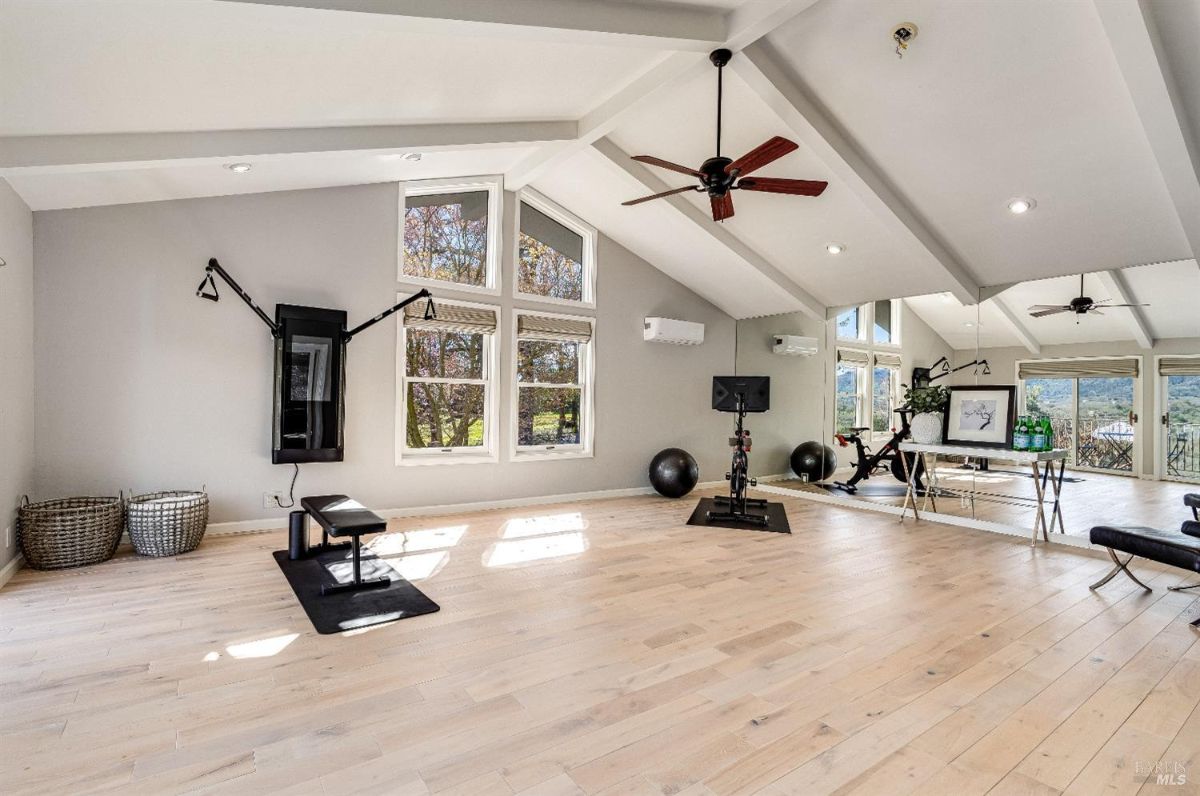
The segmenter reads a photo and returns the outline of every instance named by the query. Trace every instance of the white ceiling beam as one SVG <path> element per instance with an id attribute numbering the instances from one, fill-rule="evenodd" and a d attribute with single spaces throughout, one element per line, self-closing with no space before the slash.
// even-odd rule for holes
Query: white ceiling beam
<path id="1" fill-rule="evenodd" d="M 815 319 L 825 321 L 826 309 L 824 305 L 764 257 L 745 244 L 722 224 L 712 220 L 711 216 L 679 194 L 656 201 L 666 202 L 690 221 L 797 301 L 802 312 Z M 634 160 L 610 139 L 604 137 L 593 143 L 594 148 L 610 162 L 640 183 L 650 194 L 668 190 L 673 187 L 665 182 L 644 165 Z"/>
<path id="2" fill-rule="evenodd" d="M 713 68 L 708 58 L 701 58 L 692 53 L 681 52 L 669 55 L 658 64 L 623 87 L 611 97 L 584 115 L 580 120 L 577 140 L 564 145 L 548 146 L 526 158 L 506 174 L 506 186 L 515 190 L 525 186 L 542 174 L 585 150 L 601 138 L 610 134 L 637 105 L 693 77 Z M 814 4 L 817 0 L 754 0 L 729 13 L 726 18 L 724 46 L 738 52 Z"/>
<path id="3" fill-rule="evenodd" d="M 1154 348 L 1154 338 L 1150 328 L 1140 307 L 1115 307 L 1113 308 L 1102 308 L 1102 312 L 1124 318 L 1132 337 L 1142 349 Z M 1136 304 L 1136 299 L 1122 273 L 1117 270 L 1107 270 L 1095 274 L 1103 288 L 1115 304 L 1123 303 Z"/>
<path id="4" fill-rule="evenodd" d="M 68 171 L 105 164 L 113 167 L 146 166 L 165 164 L 186 165 L 188 161 L 201 162 L 217 158 L 246 158 L 264 156 L 382 150 L 414 150 L 425 151 L 526 145 L 575 139 L 578 127 L 574 121 L 545 121 L 466 124 L 434 124 L 182 132 L 30 136 L 0 137 L 0 171 L 13 170 Z"/>
<path id="5" fill-rule="evenodd" d="M 768 43 L 760 41 L 743 50 L 744 57 L 732 60 L 730 67 L 759 94 L 796 136 L 824 162 L 831 172 L 831 180 L 848 187 L 893 235 L 903 245 L 922 261 L 944 274 L 950 290 L 964 306 L 978 303 L 979 285 L 967 269 L 905 200 L 880 169 L 874 166 L 849 135 L 783 65 L 781 60 Z"/>
<path id="6" fill-rule="evenodd" d="M 1041 343 L 1028 328 L 1022 318 L 1007 305 L 998 294 L 988 299 L 998 311 L 1010 329 L 1017 337 L 1022 345 L 1033 355 L 1041 355 Z"/>
<path id="7" fill-rule="evenodd" d="M 1181 100 L 1180 91 L 1163 53 L 1163 46 L 1152 16 L 1152 9 L 1134 0 L 1093 0 L 1137 113 L 1159 167 L 1194 257 L 1200 257 L 1200 131 L 1190 130 Z"/>
<path id="8" fill-rule="evenodd" d="M 397 21 L 406 33 L 426 35 L 481 36 L 573 43 L 648 47 L 657 49 L 707 52 L 722 41 L 726 32 L 726 13 L 719 9 L 679 6 L 648 6 L 620 3 L 600 3 L 589 0 L 222 0 L 223 2 L 307 9 L 324 12 L 368 14 Z"/>

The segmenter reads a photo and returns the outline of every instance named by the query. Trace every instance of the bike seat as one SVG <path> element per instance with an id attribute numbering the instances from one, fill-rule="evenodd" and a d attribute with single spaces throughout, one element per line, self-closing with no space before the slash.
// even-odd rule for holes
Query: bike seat
<path id="1" fill-rule="evenodd" d="M 858 433 L 869 430 L 869 427 L 855 427 L 848 430 L 852 433 Z"/>

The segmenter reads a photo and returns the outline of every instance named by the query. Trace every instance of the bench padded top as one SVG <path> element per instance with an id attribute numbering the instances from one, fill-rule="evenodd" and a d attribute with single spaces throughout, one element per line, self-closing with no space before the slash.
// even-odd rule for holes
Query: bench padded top
<path id="1" fill-rule="evenodd" d="M 1090 529 L 1090 543 L 1104 546 L 1154 559 L 1153 551 L 1155 547 L 1162 546 L 1171 548 L 1200 557 L 1200 539 L 1175 531 L 1162 530 L 1140 526 L 1097 526 Z"/>
<path id="2" fill-rule="evenodd" d="M 386 531 L 386 521 L 357 502 L 344 495 L 326 495 L 301 498 L 301 505 L 325 530 L 330 536 L 354 536 L 362 534 Z"/>

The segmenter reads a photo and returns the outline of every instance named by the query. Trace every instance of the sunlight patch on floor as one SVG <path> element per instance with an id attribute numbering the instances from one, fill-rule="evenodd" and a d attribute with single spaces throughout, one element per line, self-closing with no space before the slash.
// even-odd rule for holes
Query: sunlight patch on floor
<path id="1" fill-rule="evenodd" d="M 243 659 L 271 657 L 281 652 L 299 637 L 299 633 L 289 633 L 255 640 L 228 645 L 226 649 L 227 654 L 236 659 Z"/>
<path id="2" fill-rule="evenodd" d="M 436 550 L 455 546 L 462 540 L 469 526 L 460 525 L 402 531 L 386 533 L 375 538 L 365 547 L 378 556 L 397 555 L 429 550 Z"/>
<path id="3" fill-rule="evenodd" d="M 565 533 L 504 541 L 495 544 L 484 553 L 483 562 L 485 566 L 494 567 L 518 564 L 580 554 L 588 549 L 587 539 L 583 533 Z"/>
<path id="4" fill-rule="evenodd" d="M 587 523 L 579 512 L 509 519 L 501 529 L 501 538 L 512 539 L 568 532 L 582 531 L 587 528 Z"/>

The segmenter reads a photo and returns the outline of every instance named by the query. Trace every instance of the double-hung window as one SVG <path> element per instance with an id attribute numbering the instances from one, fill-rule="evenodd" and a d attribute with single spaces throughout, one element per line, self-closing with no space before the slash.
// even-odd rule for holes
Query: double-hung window
<path id="1" fill-rule="evenodd" d="M 898 354 L 878 352 L 874 354 L 874 364 L 872 374 L 872 421 L 871 426 L 873 432 L 888 432 L 895 426 L 899 426 L 898 419 L 894 414 L 894 410 L 899 407 L 901 398 L 901 359 Z"/>
<path id="2" fill-rule="evenodd" d="M 401 183 L 401 228 L 399 280 L 462 290 L 499 293 L 499 259 L 501 232 L 500 209 L 502 186 L 498 179 L 482 180 L 439 180 Z"/>
<path id="3" fill-rule="evenodd" d="M 594 288 L 597 234 L 595 229 L 534 191 L 527 189 L 520 194 L 516 259 L 515 292 L 518 298 L 594 307 Z"/>
<path id="4" fill-rule="evenodd" d="M 514 345 L 513 456 L 515 460 L 591 455 L 593 422 L 593 356 L 594 320 L 587 317 L 516 311 L 514 322 Z"/>
<path id="5" fill-rule="evenodd" d="M 836 368 L 835 433 L 847 433 L 853 428 L 864 427 L 867 411 L 867 371 L 871 360 L 867 352 L 851 349 L 838 349 Z"/>
<path id="6" fill-rule="evenodd" d="M 437 300 L 435 317 L 425 318 L 425 301 L 407 306 L 400 322 L 400 342 L 397 461 L 403 464 L 423 464 L 496 461 L 497 420 L 495 378 L 497 367 L 496 333 L 499 323 L 499 309 L 492 306 Z"/>

